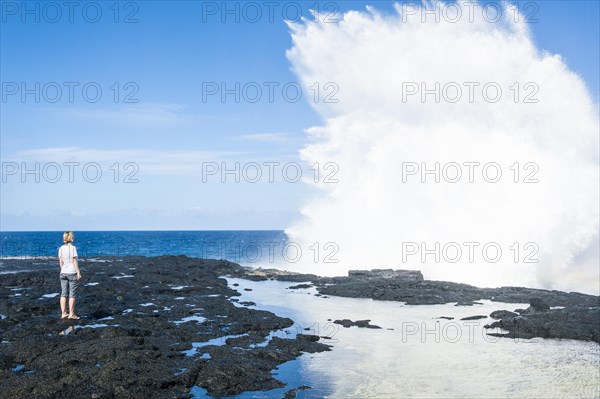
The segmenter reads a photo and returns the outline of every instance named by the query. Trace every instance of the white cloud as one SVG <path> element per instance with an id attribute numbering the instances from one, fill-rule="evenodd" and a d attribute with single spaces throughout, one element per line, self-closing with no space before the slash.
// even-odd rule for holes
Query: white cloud
<path id="1" fill-rule="evenodd" d="M 191 150 L 187 151 L 136 149 L 116 149 L 108 150 L 91 148 L 69 147 L 53 147 L 20 151 L 4 158 L 4 162 L 55 162 L 61 164 L 65 162 L 78 162 L 82 164 L 94 162 L 109 166 L 117 162 L 123 165 L 128 162 L 132 162 L 138 165 L 140 173 L 149 174 L 172 175 L 185 175 L 190 174 L 199 175 L 205 162 L 219 162 L 246 156 L 243 152 L 224 152 Z"/>
<path id="2" fill-rule="evenodd" d="M 262 173 L 268 173 L 268 166 L 263 166 L 265 162 L 277 162 L 279 169 L 283 165 L 292 162 L 299 162 L 297 154 L 280 153 L 276 154 L 269 152 L 186 150 L 159 150 L 134 148 L 126 149 L 102 149 L 71 146 L 69 147 L 55 147 L 21 150 L 3 157 L 3 162 L 25 163 L 26 168 L 31 169 L 35 163 L 55 162 L 61 165 L 66 162 L 77 162 L 82 166 L 87 163 L 97 163 L 101 165 L 102 169 L 108 171 L 110 166 L 118 162 L 122 171 L 126 163 L 135 163 L 138 168 L 136 174 L 175 175 L 202 177 L 203 170 L 214 179 L 218 179 L 225 170 L 231 170 L 235 168 L 242 170 L 247 163 L 257 163 L 263 168 Z M 133 167 L 128 167 L 125 172 L 133 172 Z M 280 174 L 280 169 L 276 170 Z"/>
<path id="3" fill-rule="evenodd" d="M 262 133 L 248 134 L 235 136 L 232 138 L 240 140 L 260 142 L 273 143 L 287 143 L 296 141 L 302 138 L 290 133 L 281 132 L 283 133 Z"/>
<path id="4" fill-rule="evenodd" d="M 128 126 L 152 126 L 159 125 L 161 126 L 177 124 L 185 120 L 185 107 L 175 104 L 133 104 L 131 105 L 122 105 L 118 107 L 108 108 L 67 108 L 52 110 L 58 115 L 64 118 L 91 121 L 98 121 L 113 124 Z"/>

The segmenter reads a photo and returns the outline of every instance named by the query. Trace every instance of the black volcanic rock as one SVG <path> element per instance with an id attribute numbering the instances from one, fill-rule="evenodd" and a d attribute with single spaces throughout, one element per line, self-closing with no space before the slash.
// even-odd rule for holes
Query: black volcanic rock
<path id="1" fill-rule="evenodd" d="M 502 337 L 531 339 L 536 337 L 545 338 L 573 339 L 600 342 L 600 307 L 595 307 L 576 305 L 553 310 L 544 300 L 538 298 L 531 298 L 529 308 L 521 310 L 520 314 L 504 311 L 493 312 L 498 315 L 501 320 L 493 323 L 485 328 L 501 328 L 510 332 L 506 333 L 489 333 L 489 335 Z"/>
<path id="2" fill-rule="evenodd" d="M 464 284 L 422 280 L 421 272 L 401 270 L 397 271 L 387 270 L 375 270 L 373 274 L 362 270 L 349 272 L 349 277 L 321 278 L 316 284 L 318 290 L 321 294 L 360 298 L 369 298 L 381 300 L 402 301 L 410 305 L 433 304 L 443 304 L 451 302 L 460 302 L 472 304 L 476 300 L 482 299 L 482 292 L 476 287 Z"/>
<path id="3" fill-rule="evenodd" d="M 424 305 L 456 303 L 456 306 L 470 306 L 482 303 L 477 301 L 485 299 L 505 303 L 531 303 L 527 309 L 516 309 L 514 313 L 506 311 L 496 311 L 491 314 L 502 319 L 488 327 L 501 325 L 511 332 L 507 337 L 522 337 L 534 335 L 551 338 L 566 338 L 586 340 L 595 340 L 600 334 L 600 314 L 593 309 L 600 309 L 600 297 L 576 292 L 565 292 L 519 287 L 480 288 L 469 285 L 451 282 L 423 280 L 418 271 L 376 269 L 371 271 L 363 270 L 352 270 L 347 277 L 320 277 L 309 280 L 317 287 L 320 295 L 331 295 L 335 296 L 404 302 L 408 305 Z M 524 328 L 518 331 L 507 328 L 511 323 Z M 339 320 L 341 325 L 351 326 L 352 320 Z M 523 319 L 518 319 L 516 313 L 520 313 Z M 552 307 L 563 307 L 566 309 L 552 309 Z M 277 271 L 279 277 L 283 272 Z M 482 319 L 488 316 L 477 316 Z"/>
<path id="4" fill-rule="evenodd" d="M 498 311 L 493 311 L 490 315 L 491 318 L 497 319 L 501 319 L 515 317 L 519 315 L 516 313 L 505 310 L 496 310 Z"/>
<path id="5" fill-rule="evenodd" d="M 292 399 L 296 398 L 298 392 L 299 392 L 303 390 L 310 389 L 312 388 L 309 386 L 304 385 L 290 390 L 286 392 L 283 398 L 284 399 Z"/>
<path id="6" fill-rule="evenodd" d="M 506 334 L 500 333 L 489 333 L 489 335 L 513 338 L 521 338 L 530 339 L 538 337 L 543 338 L 550 338 L 571 339 L 591 341 L 600 343 L 600 307 L 593 308 L 582 306 L 576 306 L 562 309 L 554 309 L 543 312 L 532 313 L 525 316 L 518 316 L 510 318 L 504 318 L 489 325 L 488 328 L 494 328 L 498 327 L 508 331 Z"/>
<path id="7" fill-rule="evenodd" d="M 591 295 L 574 292 L 569 293 L 555 290 L 553 291 L 520 287 L 499 287 L 501 288 L 484 289 L 480 289 L 484 295 L 482 299 L 490 299 L 497 302 L 514 303 L 530 303 L 533 298 L 538 301 L 550 307 L 559 306 L 598 306 L 600 303 L 600 297 Z"/>
<path id="8" fill-rule="evenodd" d="M 195 259 L 182 256 L 154 257 L 100 258 L 105 262 L 89 262 L 82 258 L 79 262 L 83 277 L 80 287 L 77 312 L 82 318 L 76 321 L 60 319 L 58 297 L 51 295 L 60 291 L 56 261 L 42 260 L 3 260 L 3 268 L 28 269 L 36 271 L 2 275 L 0 281 L 0 313 L 9 317 L 0 319 L 0 385 L 3 398 L 188 398 L 190 389 L 194 384 L 204 388 L 213 396 L 232 395 L 251 390 L 263 390 L 284 385 L 270 373 L 275 367 L 302 354 L 329 350 L 330 346 L 301 337 L 289 339 L 271 337 L 272 333 L 292 326 L 294 322 L 269 312 L 235 306 L 231 299 L 241 294 L 228 286 L 222 275 L 245 276 L 247 269 L 228 261 Z M 193 346 L 210 340 L 215 340 L 215 345 Z"/>
<path id="9" fill-rule="evenodd" d="M 203 387 L 213 396 L 234 395 L 243 391 L 268 389 L 283 386 L 271 372 L 275 367 L 302 354 L 329 350 L 331 346 L 315 342 L 313 336 L 300 334 L 293 339 L 271 338 L 273 332 L 290 328 L 295 322 L 268 312 L 248 308 L 232 301 L 242 294 L 227 286 L 227 281 L 218 277 L 225 275 L 259 281 L 272 279 L 302 283 L 310 281 L 324 298 L 328 295 L 398 301 L 414 304 L 473 304 L 482 299 L 508 303 L 532 304 L 518 316 L 506 312 L 487 328 L 501 328 L 509 333 L 489 333 L 510 338 L 564 338 L 600 342 L 600 297 L 590 295 L 516 287 L 484 288 L 449 282 L 424 280 L 414 273 L 382 271 L 354 273 L 344 277 L 319 277 L 312 275 L 287 274 L 280 271 L 252 271 L 229 261 L 196 259 L 183 256 L 165 256 L 156 258 L 132 257 L 117 259 L 104 257 L 102 263 L 80 261 L 83 277 L 78 305 L 79 321 L 59 320 L 58 297 L 49 297 L 60 291 L 55 260 L 3 260 L 2 269 L 35 270 L 31 272 L 1 275 L 0 288 L 0 326 L 0 386 L 3 398 L 139 398 L 158 398 L 189 397 L 189 390 L 194 384 Z M 346 327 L 379 328 L 366 320 L 344 320 L 334 321 Z"/>
<path id="10" fill-rule="evenodd" d="M 92 318 L 99 319 L 107 318 L 112 316 L 112 312 L 110 310 L 104 309 L 99 309 L 97 310 L 96 310 L 92 313 L 90 315 Z"/>
<path id="11" fill-rule="evenodd" d="M 550 310 L 550 306 L 548 306 L 546 302 L 539 298 L 531 298 L 530 301 L 530 306 L 526 309 L 523 311 L 519 313 L 524 316 L 526 315 L 530 315 L 536 313 L 545 312 Z"/>
<path id="12" fill-rule="evenodd" d="M 219 397 L 246 391 L 252 391 L 272 389 L 285 386 L 285 384 L 272 377 L 271 370 L 280 364 L 293 359 L 306 352 L 313 353 L 328 350 L 329 346 L 303 339 L 283 339 L 274 336 L 267 346 L 250 349 L 234 348 L 227 346 L 215 346 L 209 349 L 211 360 L 200 365 L 195 383 L 200 386 L 211 386 L 211 395 Z"/>
<path id="13" fill-rule="evenodd" d="M 541 298 L 531 298 L 530 300 L 530 304 L 532 308 L 533 308 L 537 311 L 545 311 L 550 310 L 550 306 Z"/>
<path id="14" fill-rule="evenodd" d="M 341 320 L 337 320 L 333 321 L 333 323 L 341 325 L 346 328 L 353 327 L 351 326 L 356 326 L 362 328 L 376 329 L 380 329 L 382 328 L 376 325 L 371 325 L 370 322 L 372 320 L 361 320 L 353 321 L 349 319 L 343 319 Z"/>
<path id="15" fill-rule="evenodd" d="M 451 282 L 424 280 L 418 277 L 421 272 L 404 270 L 376 269 L 372 271 L 360 270 L 350 270 L 348 277 L 322 277 L 313 281 L 320 294 L 359 298 L 367 298 L 407 302 L 407 304 L 442 304 L 455 302 L 457 306 L 469 306 L 482 304 L 479 300 L 485 299 L 505 303 L 531 303 L 536 310 L 546 310 L 554 306 L 600 306 L 600 297 L 581 293 L 553 291 L 520 287 L 481 288 L 469 285 Z"/>
<path id="16" fill-rule="evenodd" d="M 467 306 L 482 305 L 482 303 L 474 301 L 466 301 L 468 302 L 460 301 L 462 302 L 458 302 L 453 306 Z"/>
<path id="17" fill-rule="evenodd" d="M 479 288 L 465 284 L 449 282 L 423 280 L 416 274 L 409 271 L 376 270 L 371 271 L 359 270 L 349 272 L 348 277 L 327 277 L 311 280 L 321 294 L 358 298 L 370 298 L 378 300 L 402 301 L 409 305 L 421 305 L 442 304 L 456 302 L 456 306 L 470 306 L 481 303 L 477 300 L 487 299 L 498 302 L 513 303 L 531 303 L 527 309 L 516 309 L 514 313 L 506 311 L 493 311 L 491 317 L 503 319 L 487 327 L 501 327 L 511 332 L 500 336 L 525 338 L 536 336 L 550 338 L 565 338 L 596 341 L 600 333 L 600 314 L 596 309 L 600 309 L 600 297 L 581 293 L 554 291 L 521 287 Z M 352 320 L 335 320 L 345 327 L 353 325 Z M 488 317 L 481 315 L 469 319 L 482 319 Z M 566 309 L 551 309 L 551 307 L 563 307 Z M 518 317 L 516 313 L 520 313 L 522 317 Z"/>
<path id="18" fill-rule="evenodd" d="M 464 321 L 473 320 L 477 320 L 487 318 L 487 316 L 483 315 L 474 315 L 476 316 L 472 316 L 461 318 L 460 320 Z"/>
<path id="19" fill-rule="evenodd" d="M 313 274 L 283 274 L 275 276 L 274 275 L 274 279 L 279 281 L 290 282 L 298 282 L 315 281 L 319 279 L 319 277 Z"/>
<path id="20" fill-rule="evenodd" d="M 420 271 L 408 270 L 379 269 L 378 269 L 374 269 L 370 270 L 348 270 L 348 277 L 351 279 L 360 280 L 383 279 L 395 279 L 404 282 L 419 282 L 424 280 L 422 273 Z"/>
<path id="21" fill-rule="evenodd" d="M 305 340 L 315 342 L 319 341 L 319 336 L 317 335 L 299 334 L 297 334 L 296 338 Z"/>
<path id="22" fill-rule="evenodd" d="M 289 289 L 307 289 L 312 287 L 314 285 L 310 284 L 299 284 L 292 286 L 286 288 Z"/>

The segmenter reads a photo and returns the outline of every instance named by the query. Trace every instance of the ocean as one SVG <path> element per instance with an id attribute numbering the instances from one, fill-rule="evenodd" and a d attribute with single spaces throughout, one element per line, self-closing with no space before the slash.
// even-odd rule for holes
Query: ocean
<path id="1" fill-rule="evenodd" d="M 224 259 L 247 266 L 256 266 L 273 267 L 284 259 L 288 239 L 283 230 L 262 230 L 258 231 L 75 231 L 75 243 L 80 258 L 107 257 L 179 255 L 202 258 L 217 259 Z M 0 232 L 0 258 L 39 258 L 56 257 L 58 249 L 62 244 L 62 231 L 50 232 Z"/>

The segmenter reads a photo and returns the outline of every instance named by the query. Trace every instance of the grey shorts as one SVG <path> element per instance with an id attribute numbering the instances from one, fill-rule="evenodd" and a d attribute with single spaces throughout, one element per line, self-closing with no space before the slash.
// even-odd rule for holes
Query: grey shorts
<path id="1" fill-rule="evenodd" d="M 76 298 L 76 292 L 78 285 L 77 274 L 66 274 L 60 273 L 61 293 L 61 297 L 65 297 Z"/>

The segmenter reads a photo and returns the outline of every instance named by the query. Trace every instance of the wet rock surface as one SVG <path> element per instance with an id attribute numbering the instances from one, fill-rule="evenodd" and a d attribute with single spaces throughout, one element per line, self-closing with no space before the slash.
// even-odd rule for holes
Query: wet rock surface
<path id="1" fill-rule="evenodd" d="M 474 316 L 470 316 L 459 319 L 463 321 L 475 320 L 484 319 L 488 317 L 484 315 L 476 315 Z"/>
<path id="2" fill-rule="evenodd" d="M 353 327 L 351 326 L 356 326 L 362 328 L 377 329 L 381 329 L 381 327 L 379 326 L 370 324 L 370 320 L 361 320 L 353 321 L 349 319 L 343 319 L 341 320 L 337 320 L 333 321 L 333 323 L 341 325 L 346 328 Z"/>
<path id="3" fill-rule="evenodd" d="M 297 388 L 295 388 L 286 392 L 283 398 L 284 399 L 292 399 L 296 398 L 297 393 L 303 390 L 310 389 L 312 387 L 303 385 Z"/>
<path id="4" fill-rule="evenodd" d="M 477 315 L 478 300 L 487 299 L 499 302 L 531 304 L 527 309 L 493 312 L 490 316 L 499 319 L 486 327 L 501 328 L 507 332 L 490 334 L 510 338 L 566 338 L 600 342 L 600 298 L 596 296 L 516 287 L 480 288 L 464 284 L 423 280 L 418 272 L 380 270 L 356 271 L 345 277 L 323 277 L 263 269 L 251 270 L 230 262 L 189 258 L 182 256 L 166 256 L 157 258 L 131 257 L 120 259 L 100 258 L 93 262 L 81 260 L 82 275 L 77 311 L 83 319 L 74 321 L 60 319 L 58 302 L 59 282 L 56 261 L 41 260 L 3 260 L 3 269 L 12 264 L 14 270 L 34 270 L 30 272 L 2 275 L 0 286 L 0 388 L 3 398 L 87 398 L 188 398 L 191 387 L 198 385 L 216 397 L 285 386 L 271 373 L 277 366 L 302 354 L 331 350 L 316 335 L 304 334 L 282 338 L 273 335 L 275 331 L 284 334 L 293 324 L 293 320 L 250 308 L 255 303 L 238 300 L 239 292 L 227 286 L 224 275 L 258 281 L 271 279 L 314 286 L 322 297 L 329 295 L 405 302 L 410 305 L 456 303 L 461 306 L 475 306 L 472 313 Z M 335 320 L 344 327 L 380 328 L 369 320 Z M 285 397 L 291 397 L 307 386 L 289 386 Z"/>
<path id="5" fill-rule="evenodd" d="M 360 298 L 369 298 L 383 300 L 401 301 L 411 305 L 456 303 L 460 306 L 467 306 L 481 304 L 476 301 L 484 299 L 508 303 L 529 303 L 532 298 L 537 298 L 542 303 L 549 307 L 554 306 L 573 306 L 577 305 L 598 306 L 600 302 L 600 297 L 591 295 L 517 287 L 481 288 L 469 285 L 451 282 L 423 280 L 424 281 L 404 280 L 400 278 L 374 278 L 368 279 L 348 277 L 333 277 L 331 278 L 321 278 L 313 282 L 321 294 Z"/>
<path id="6" fill-rule="evenodd" d="M 499 311 L 495 311 L 490 314 L 490 317 L 496 319 L 501 319 L 510 318 L 518 316 L 518 313 L 512 312 L 505 310 L 497 310 Z"/>
<path id="7" fill-rule="evenodd" d="M 349 270 L 348 275 L 351 279 L 358 280 L 385 279 L 398 279 L 407 282 L 421 282 L 425 279 L 420 271 L 406 270 L 380 269 L 373 269 L 371 270 Z"/>
<path id="8" fill-rule="evenodd" d="M 291 286 L 286 289 L 292 289 L 290 290 L 297 289 L 307 289 L 312 287 L 312 284 L 300 284 L 292 286 Z"/>
<path id="9" fill-rule="evenodd" d="M 538 337 L 582 340 L 600 343 L 600 307 L 572 306 L 559 309 L 552 309 L 539 306 L 539 302 L 532 300 L 531 306 L 520 314 L 504 314 L 502 319 L 484 327 L 489 328 L 501 328 L 508 331 L 508 333 L 489 333 L 489 335 L 501 337 L 530 339 Z"/>
<path id="10" fill-rule="evenodd" d="M 237 305 L 230 301 L 241 294 L 228 287 L 222 275 L 243 276 L 247 271 L 239 265 L 225 261 L 195 259 L 182 256 L 167 256 L 154 258 L 132 257 L 121 259 L 99 259 L 95 262 L 79 261 L 83 277 L 80 284 L 77 312 L 82 318 L 78 320 L 61 320 L 57 294 L 60 290 L 56 261 L 24 260 L 3 260 L 3 267 L 15 262 L 14 269 L 35 271 L 2 275 L 0 290 L 0 375 L 2 398 L 186 398 L 194 385 L 205 388 L 211 396 L 219 396 L 285 386 L 270 372 L 276 367 L 303 354 L 330 350 L 330 346 L 304 337 L 278 338 L 271 333 L 291 327 L 294 321 L 268 312 Z"/>
<path id="11" fill-rule="evenodd" d="M 480 300 L 488 300 L 507 303 L 531 303 L 528 309 L 517 309 L 513 312 L 502 310 L 493 312 L 490 317 L 500 320 L 490 325 L 508 330 L 508 334 L 494 333 L 489 335 L 502 336 L 512 338 L 531 338 L 536 337 L 587 340 L 598 342 L 600 334 L 600 297 L 581 293 L 516 287 L 483 288 L 452 282 L 424 280 L 419 271 L 380 269 L 368 270 L 351 270 L 346 277 L 318 277 L 306 274 L 295 274 L 288 281 L 280 270 L 275 277 L 270 275 L 268 270 L 263 270 L 262 279 L 274 278 L 285 281 L 310 282 L 316 287 L 320 295 L 324 295 L 404 302 L 408 305 L 429 305 L 454 303 L 458 306 L 476 306 L 481 304 Z M 483 314 L 461 320 L 474 320 L 486 318 Z M 447 320 L 452 318 L 444 316 Z"/>

